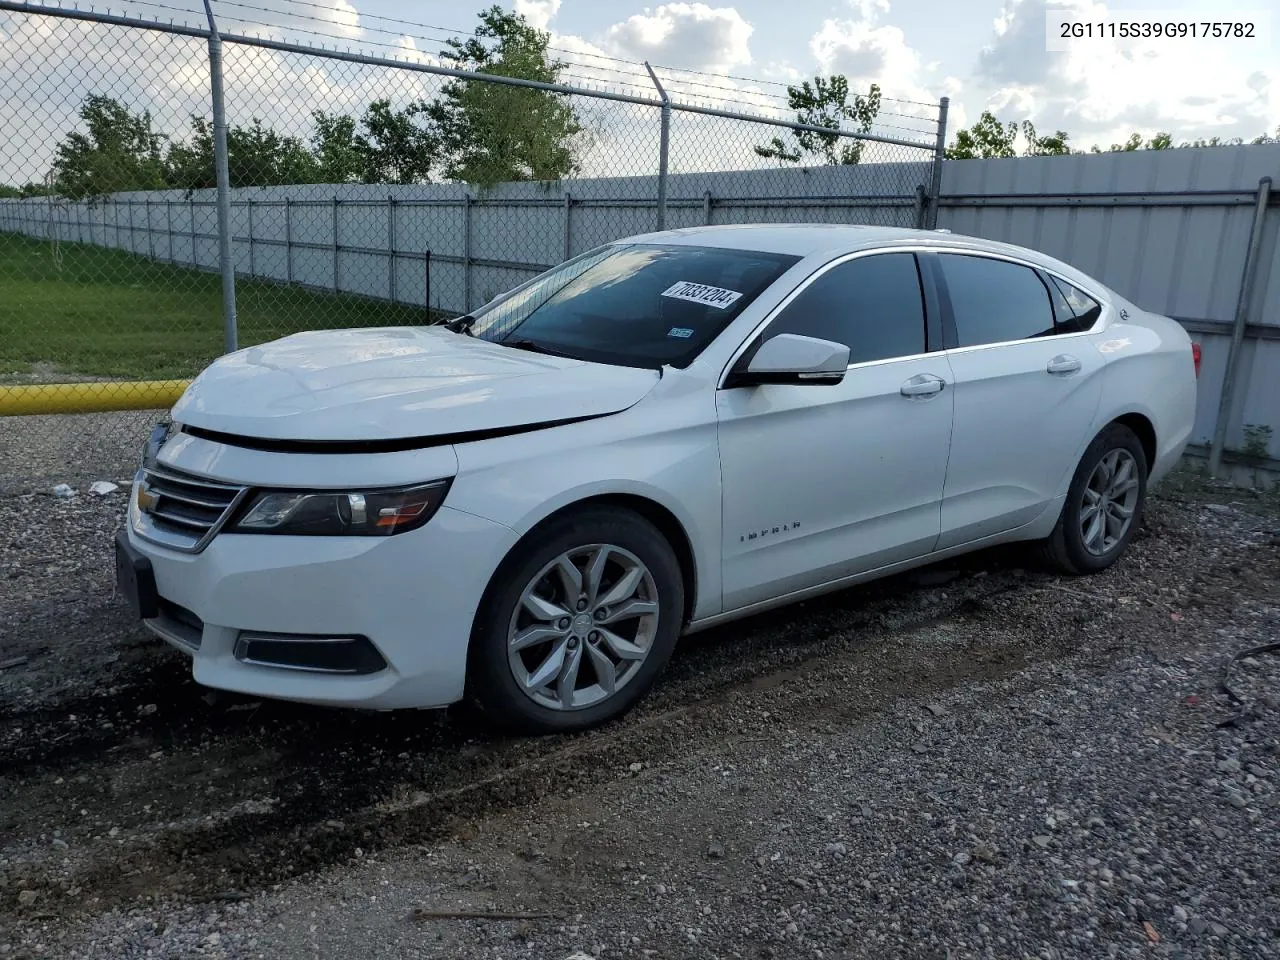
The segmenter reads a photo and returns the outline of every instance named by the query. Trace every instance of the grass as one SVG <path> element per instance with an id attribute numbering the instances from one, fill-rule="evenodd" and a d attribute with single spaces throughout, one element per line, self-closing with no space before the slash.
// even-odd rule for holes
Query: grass
<path id="1" fill-rule="evenodd" d="M 154 261 L 126 252 L 79 244 L 61 244 L 56 258 L 49 242 L 0 233 L 0 381 L 17 382 L 86 378 L 139 379 L 187 378 L 194 375 L 222 352 L 223 332 L 220 279 L 219 275 Z M 249 346 L 303 330 L 424 323 L 424 308 L 343 294 L 332 294 L 258 280 L 237 279 L 239 345 Z"/>

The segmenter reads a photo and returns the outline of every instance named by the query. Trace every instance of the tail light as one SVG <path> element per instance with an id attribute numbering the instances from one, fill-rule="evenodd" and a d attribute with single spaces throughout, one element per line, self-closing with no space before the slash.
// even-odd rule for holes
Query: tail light
<path id="1" fill-rule="evenodd" d="M 1200 376 L 1201 367 L 1202 353 L 1201 346 L 1198 342 L 1191 342 L 1191 348 L 1196 378 Z"/>

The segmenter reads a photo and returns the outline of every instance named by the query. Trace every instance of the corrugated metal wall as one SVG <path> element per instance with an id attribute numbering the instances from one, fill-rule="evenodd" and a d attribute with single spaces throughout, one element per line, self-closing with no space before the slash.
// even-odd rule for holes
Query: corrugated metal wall
<path id="1" fill-rule="evenodd" d="M 1204 345 L 1204 363 L 1194 443 L 1207 444 L 1212 436 L 1260 177 L 1270 176 L 1280 185 L 1280 145 L 1257 145 L 1057 157 L 951 161 L 944 164 L 937 226 L 1042 250 L 1100 279 L 1142 307 L 1178 318 Z M 545 267 L 605 241 L 653 229 L 656 218 L 656 177 L 627 177 L 555 183 L 503 184 L 474 198 L 463 185 L 267 187 L 233 191 L 234 250 L 241 273 L 419 304 L 424 302 L 425 251 L 431 250 L 431 305 L 454 312 L 474 307 Z M 915 188 L 928 184 L 928 162 L 800 169 L 677 174 L 670 176 L 668 226 L 716 223 L 823 221 L 913 226 L 920 214 Z M 95 204 L 50 204 L 43 200 L 0 201 L 0 229 L 126 249 L 152 257 L 216 270 L 217 243 L 212 191 L 120 195 Z M 1278 189 L 1267 213 L 1226 447 L 1239 448 L 1246 424 L 1270 424 L 1277 434 L 1268 453 L 1280 455 L 1280 200 Z"/>
<path id="2" fill-rule="evenodd" d="M 944 164 L 938 227 L 1034 248 L 1068 262 L 1102 281 L 1143 308 L 1178 318 L 1204 346 L 1204 362 L 1194 443 L 1209 443 L 1219 407 L 1220 393 L 1260 179 L 1269 176 L 1280 186 L 1280 145 L 1249 145 L 1061 157 L 950 161 Z M 1226 443 L 1230 449 L 1240 446 L 1244 424 L 1270 424 L 1277 434 L 1269 454 L 1280 458 L 1280 205 L 1274 190 L 1263 230 L 1258 267 Z"/>

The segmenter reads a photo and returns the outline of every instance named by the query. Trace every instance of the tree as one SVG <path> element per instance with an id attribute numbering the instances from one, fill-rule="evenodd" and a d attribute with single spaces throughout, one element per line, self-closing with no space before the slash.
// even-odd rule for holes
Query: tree
<path id="1" fill-rule="evenodd" d="M 969 130 L 962 129 L 958 131 L 952 145 L 945 150 L 946 159 L 962 159 L 1012 157 L 1016 156 L 1014 145 L 1019 127 L 1014 123 L 1002 124 L 991 111 L 984 111 L 977 122 Z"/>
<path id="2" fill-rule="evenodd" d="M 79 113 L 88 133 L 72 132 L 56 147 L 53 168 L 59 194 L 75 199 L 100 196 L 118 191 L 160 189 L 166 185 L 165 166 L 162 150 L 164 136 L 153 131 L 150 112 L 135 114 L 116 99 L 92 93 L 82 103 Z"/>
<path id="3" fill-rule="evenodd" d="M 1027 144 L 1023 155 L 1030 156 L 1047 156 L 1068 155 L 1072 153 L 1069 143 L 1069 135 L 1064 131 L 1059 130 L 1051 135 L 1039 136 L 1031 120 L 1024 120 L 1022 126 L 1022 132 Z"/>
<path id="4" fill-rule="evenodd" d="M 281 135 L 254 118 L 248 127 L 232 126 L 227 133 L 228 174 L 230 186 L 238 187 L 317 182 L 317 162 L 300 139 Z M 192 141 L 172 143 L 166 157 L 166 179 L 170 186 L 189 190 L 216 186 L 212 124 L 206 117 L 191 117 Z"/>
<path id="5" fill-rule="evenodd" d="M 43 184 L 29 182 L 21 186 L 16 186 L 4 184 L 0 184 L 0 198 L 9 199 L 21 199 L 38 196 L 45 196 L 55 193 L 53 189 Z"/>
<path id="6" fill-rule="evenodd" d="M 582 124 L 567 97 L 552 92 L 480 81 L 455 80 L 447 84 L 436 101 L 419 105 L 434 127 L 443 177 L 488 187 L 500 181 L 558 180 L 578 172 L 584 141 Z M 564 63 L 548 58 L 549 34 L 531 27 L 521 15 L 510 13 L 495 5 L 480 14 L 480 24 L 468 40 L 451 40 L 440 55 L 450 67 L 499 76 L 551 83 L 557 82 Z"/>
<path id="7" fill-rule="evenodd" d="M 420 102 L 398 111 L 392 109 L 389 100 L 384 99 L 370 103 L 361 122 L 365 132 L 355 136 L 354 141 L 362 161 L 362 178 L 365 183 L 383 183 L 408 184 L 428 181 L 439 150 L 439 136 L 433 128 L 419 125 L 416 119 L 426 114 L 428 107 Z"/>
<path id="8" fill-rule="evenodd" d="M 852 123 L 857 132 L 869 133 L 880 108 L 881 94 L 878 84 L 871 84 L 867 95 L 854 95 L 850 102 L 848 81 L 844 75 L 834 75 L 828 78 L 816 76 L 813 81 L 803 81 L 799 86 L 788 85 L 788 107 L 796 113 L 796 122 L 808 126 L 828 128 L 833 131 L 842 130 L 846 121 Z M 850 165 L 859 163 L 866 141 L 812 130 L 791 130 L 785 139 L 775 136 L 766 145 L 758 145 L 754 148 L 756 155 L 784 163 L 799 163 L 810 157 L 825 165 Z"/>
<path id="9" fill-rule="evenodd" d="M 317 167 L 317 182 L 334 184 L 363 181 L 365 168 L 364 153 L 356 138 L 356 121 L 349 115 L 331 114 L 318 110 L 312 113 L 315 130 L 310 140 Z"/>

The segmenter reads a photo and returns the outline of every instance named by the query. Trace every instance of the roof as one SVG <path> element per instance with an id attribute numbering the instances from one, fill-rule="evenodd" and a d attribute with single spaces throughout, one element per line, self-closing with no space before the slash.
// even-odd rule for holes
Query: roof
<path id="1" fill-rule="evenodd" d="M 940 249 L 979 251 L 1008 255 L 1059 272 L 1064 277 L 1102 289 L 1108 289 L 1070 265 L 1035 250 L 995 241 L 947 232 L 864 225 L 812 223 L 744 224 L 701 226 L 677 229 L 625 238 L 630 242 L 664 243 L 737 249 L 801 256 L 835 257 L 847 252 L 880 247 L 928 245 Z"/>

